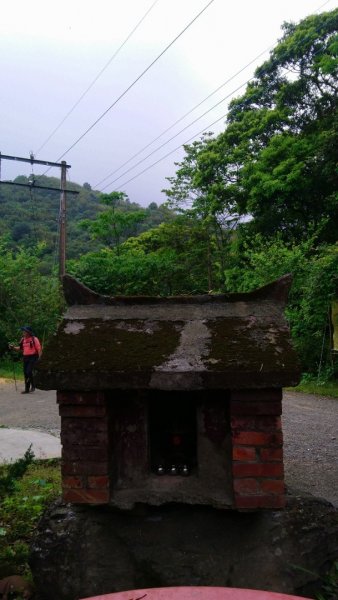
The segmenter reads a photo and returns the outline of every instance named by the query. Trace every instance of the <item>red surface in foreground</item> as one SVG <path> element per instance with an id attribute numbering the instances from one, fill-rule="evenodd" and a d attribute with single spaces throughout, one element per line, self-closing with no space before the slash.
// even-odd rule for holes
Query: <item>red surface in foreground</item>
<path id="1" fill-rule="evenodd" d="M 88 598 L 84 598 L 81 600 L 310 600 L 303 597 L 274 592 L 246 589 L 218 587 L 171 587 L 153 588 L 125 591 L 96 596 Z"/>

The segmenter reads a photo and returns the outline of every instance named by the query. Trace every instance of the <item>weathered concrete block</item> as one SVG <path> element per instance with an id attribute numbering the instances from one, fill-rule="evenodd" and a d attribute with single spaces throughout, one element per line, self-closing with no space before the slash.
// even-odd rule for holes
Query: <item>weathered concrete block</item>
<path id="1" fill-rule="evenodd" d="M 222 511 L 203 506 L 165 505 L 159 507 L 139 506 L 131 511 L 123 511 L 109 507 L 73 506 L 57 502 L 48 509 L 40 522 L 31 550 L 30 562 L 38 592 L 38 600 L 66 600 L 118 591 L 154 587 L 177 586 L 226 586 L 268 590 L 310 596 L 318 589 L 318 575 L 338 556 L 338 512 L 330 503 L 314 498 L 289 497 L 285 511 L 260 511 L 253 513 L 239 513 L 235 511 Z M 243 497 L 241 503 L 252 503 L 254 496 Z M 277 508 L 282 499 L 278 494 L 275 498 Z M 259 501 L 264 507 L 264 496 L 259 496 Z M 102 494 L 105 490 L 90 490 Z"/>

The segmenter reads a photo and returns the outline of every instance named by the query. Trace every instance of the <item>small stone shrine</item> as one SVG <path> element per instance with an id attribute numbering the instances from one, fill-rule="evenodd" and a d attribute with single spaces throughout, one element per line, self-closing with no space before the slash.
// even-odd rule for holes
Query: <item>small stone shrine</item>
<path id="1" fill-rule="evenodd" d="M 49 341 L 37 366 L 36 381 L 39 389 L 56 389 L 61 418 L 63 500 L 70 503 L 107 504 L 122 509 L 130 509 L 139 503 L 157 505 L 174 502 L 240 510 L 279 509 L 285 506 L 285 490 L 283 468 L 283 442 L 281 426 L 282 388 L 299 383 L 300 371 L 284 315 L 284 310 L 291 279 L 289 275 L 251 293 L 168 297 L 110 297 L 97 294 L 66 274 L 63 283 L 68 309 L 55 335 Z"/>

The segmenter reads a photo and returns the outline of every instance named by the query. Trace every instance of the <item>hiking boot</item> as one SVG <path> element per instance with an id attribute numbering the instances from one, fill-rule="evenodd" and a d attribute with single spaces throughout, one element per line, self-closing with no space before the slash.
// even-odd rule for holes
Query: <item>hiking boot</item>
<path id="1" fill-rule="evenodd" d="M 31 385 L 29 378 L 25 378 L 25 390 L 21 393 L 29 393 L 30 389 L 30 385 Z"/>

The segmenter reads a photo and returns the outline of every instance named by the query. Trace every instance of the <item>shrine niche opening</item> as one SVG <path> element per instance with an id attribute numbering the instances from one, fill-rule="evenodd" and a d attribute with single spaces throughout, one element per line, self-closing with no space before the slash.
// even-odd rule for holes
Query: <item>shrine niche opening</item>
<path id="1" fill-rule="evenodd" d="M 168 474 L 178 476 L 188 476 L 198 468 L 197 453 L 197 426 L 196 403 L 182 394 L 178 395 L 170 393 L 161 392 L 161 398 L 151 398 L 149 402 L 149 409 L 148 422 L 149 430 L 148 434 L 151 470 L 158 475 Z"/>

